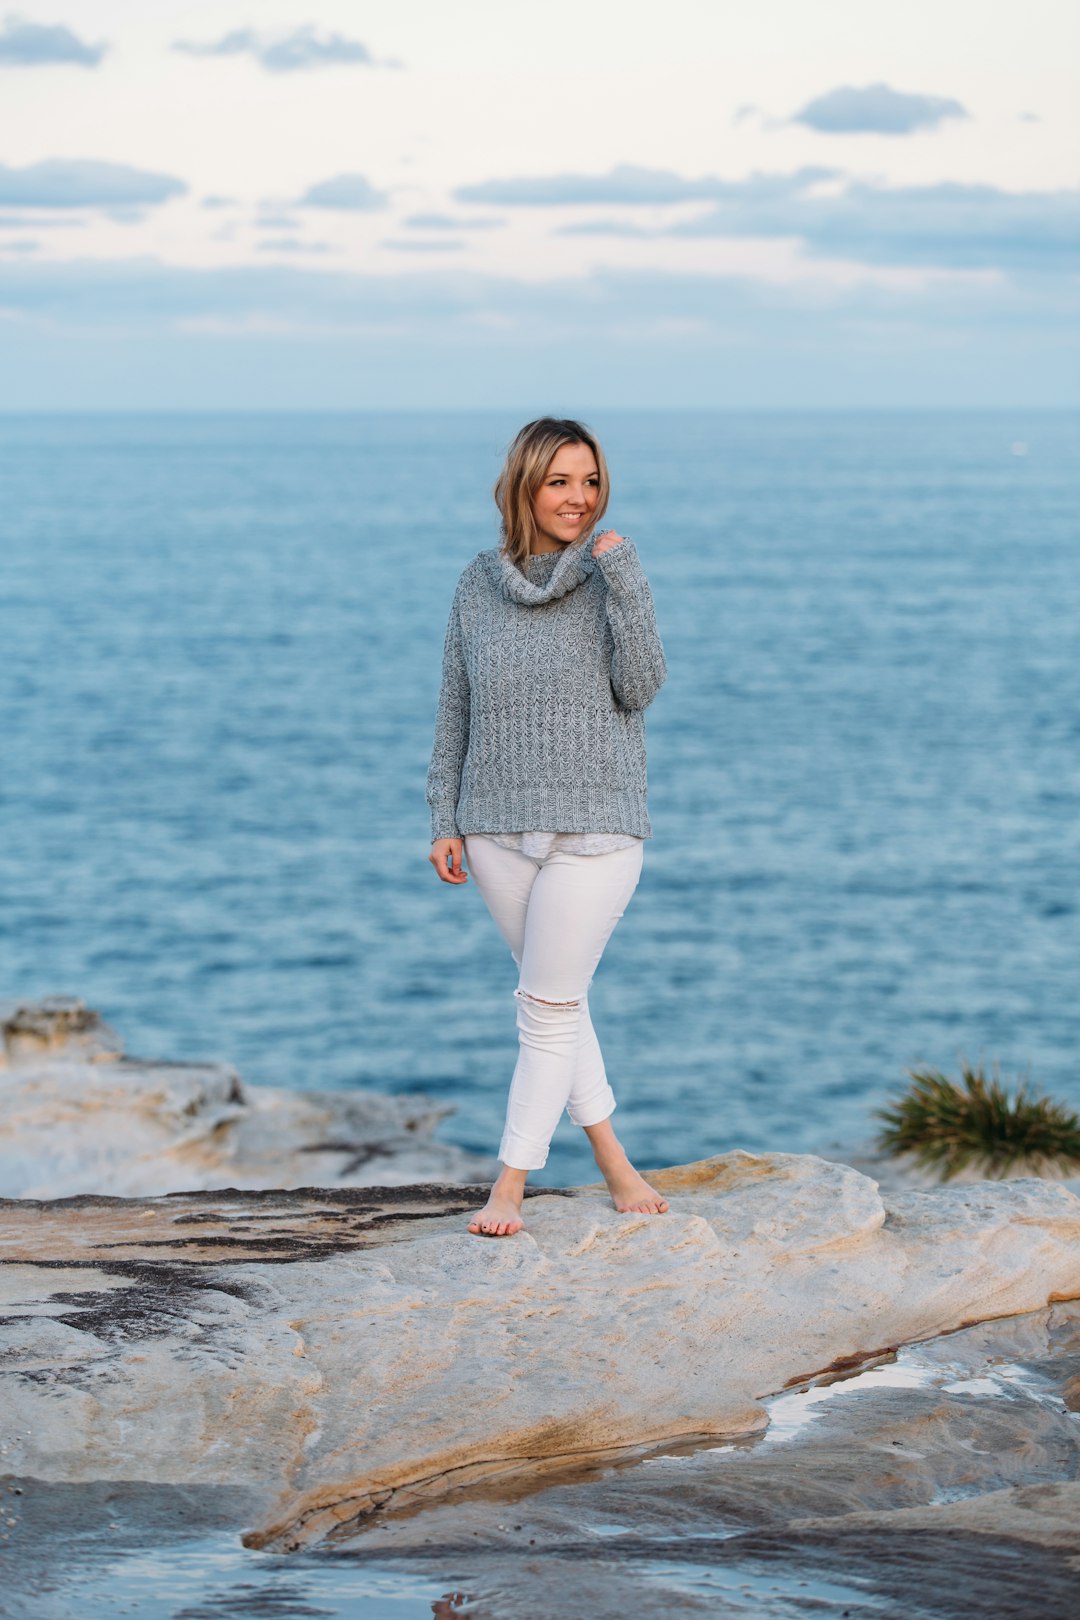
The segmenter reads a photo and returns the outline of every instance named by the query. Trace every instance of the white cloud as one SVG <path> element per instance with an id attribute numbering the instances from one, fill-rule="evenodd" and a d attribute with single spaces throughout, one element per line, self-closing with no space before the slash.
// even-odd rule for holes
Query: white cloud
<path id="1" fill-rule="evenodd" d="M 744 179 L 684 178 L 673 173 L 621 166 L 606 176 L 568 175 L 499 180 L 459 189 L 458 197 L 524 208 L 616 204 L 674 205 L 692 199 L 713 201 L 712 209 L 694 218 L 646 223 L 624 215 L 563 223 L 555 229 L 560 236 L 633 239 L 796 238 L 816 256 L 871 265 L 1010 270 L 1019 267 L 1072 272 L 1080 262 L 1080 190 L 1018 193 L 991 186 L 948 182 L 927 186 L 885 186 L 843 176 L 839 170 L 808 166 L 789 173 L 755 173 Z"/>
<path id="2" fill-rule="evenodd" d="M 561 174 L 544 176 L 496 179 L 458 187 L 454 194 L 458 201 L 512 206 L 657 205 L 745 196 L 749 191 L 762 198 L 795 194 L 818 182 L 839 176 L 841 171 L 820 166 L 805 166 L 790 173 L 756 173 L 743 180 L 725 180 L 715 176 L 687 178 L 671 171 L 621 164 L 605 175 Z"/>
<path id="3" fill-rule="evenodd" d="M 233 29 L 215 41 L 173 41 L 173 50 L 196 57 L 250 56 L 269 72 L 282 73 L 305 71 L 333 66 L 357 66 L 370 67 L 396 65 L 378 62 L 365 44 L 336 33 L 320 37 L 315 26 L 305 25 L 276 38 L 260 34 L 249 28 Z"/>
<path id="4" fill-rule="evenodd" d="M 313 185 L 296 200 L 295 206 L 320 208 L 347 211 L 371 212 L 385 208 L 389 200 L 387 194 L 374 187 L 365 176 L 358 174 L 342 174 Z"/>
<path id="5" fill-rule="evenodd" d="M 8 13 L 0 34 L 0 67 L 38 67 L 62 64 L 94 68 L 100 65 L 108 49 L 105 42 L 94 45 L 87 44 L 64 25 L 45 25 L 29 21 L 16 14 Z"/>
<path id="6" fill-rule="evenodd" d="M 893 136 L 910 134 L 918 130 L 936 127 L 947 119 L 965 119 L 970 116 L 960 102 L 951 98 L 897 91 L 880 82 L 860 88 L 842 86 L 812 99 L 793 115 L 792 122 L 803 124 L 816 131 L 829 134 L 874 133 Z"/>
<path id="7" fill-rule="evenodd" d="M 444 231 L 477 230 L 487 230 L 499 227 L 506 223 L 502 218 L 494 216 L 468 217 L 455 216 L 448 213 L 433 211 L 408 215 L 401 222 L 404 227 L 412 229 Z"/>
<path id="8" fill-rule="evenodd" d="M 1080 190 L 1039 193 L 1011 193 L 992 186 L 949 183 L 920 187 L 886 187 L 853 180 L 842 192 L 829 196 L 793 196 L 775 201 L 745 198 L 721 205 L 700 219 L 671 226 L 669 234 L 679 236 L 797 236 L 814 255 L 877 265 L 916 265 L 954 268 L 1031 269 L 1075 275 L 1080 259 Z"/>
<path id="9" fill-rule="evenodd" d="M 577 399 L 627 405 L 694 404 L 993 403 L 1019 397 L 1051 403 L 1077 399 L 1077 290 L 1068 282 L 944 284 L 914 291 L 828 286 L 766 287 L 748 278 L 612 272 L 533 285 L 456 269 L 421 268 L 375 276 L 273 261 L 230 270 L 193 271 L 144 260 L 62 263 L 0 260 L 0 408 L 52 403 L 132 404 L 134 396 L 112 378 L 131 378 L 142 403 L 238 406 L 480 405 L 547 386 L 570 367 Z"/>
<path id="10" fill-rule="evenodd" d="M 188 186 L 175 176 L 147 171 L 131 165 L 88 159 L 47 159 L 18 169 L 0 164 L 0 206 L 50 209 L 87 208 L 103 209 L 134 205 L 158 204 L 187 192 Z"/>

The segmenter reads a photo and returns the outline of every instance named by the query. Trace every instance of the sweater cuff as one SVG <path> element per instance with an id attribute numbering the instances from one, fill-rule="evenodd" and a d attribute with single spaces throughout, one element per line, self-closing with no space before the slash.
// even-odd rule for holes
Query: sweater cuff
<path id="1" fill-rule="evenodd" d="M 636 591 L 645 577 L 634 542 L 628 537 L 624 537 L 617 545 L 603 552 L 594 559 L 603 574 L 608 585 L 618 591 Z"/>
<path id="2" fill-rule="evenodd" d="M 463 836 L 457 824 L 455 814 L 456 806 L 452 803 L 431 806 L 431 842 L 446 838 L 459 838 Z"/>

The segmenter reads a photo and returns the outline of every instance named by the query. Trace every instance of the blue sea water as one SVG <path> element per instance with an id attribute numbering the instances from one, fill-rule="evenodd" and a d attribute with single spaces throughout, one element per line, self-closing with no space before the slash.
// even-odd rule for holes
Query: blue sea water
<path id="1" fill-rule="evenodd" d="M 614 1120 L 629 1150 L 652 1166 L 736 1148 L 800 1151 L 867 1137 L 910 1066 L 984 1059 L 1080 1107 L 1080 598 L 1078 417 L 1020 410 L 977 413 L 606 413 L 596 421 L 613 465 L 612 523 L 634 537 L 652 584 L 671 674 L 646 718 L 652 824 L 641 882 L 596 974 L 590 1002 L 620 1106 Z M 431 868 L 424 788 L 446 615 L 459 569 L 495 536 L 490 486 L 516 417 L 492 415 L 0 416 L 0 995 L 80 994 L 144 1057 L 227 1059 L 250 1081 L 304 1087 L 423 1091 L 458 1106 L 442 1135 L 494 1152 L 514 1056 L 513 963 L 473 886 L 441 886 Z M 587 1178 L 591 1161 L 582 1135 L 564 1120 L 540 1185 Z"/>

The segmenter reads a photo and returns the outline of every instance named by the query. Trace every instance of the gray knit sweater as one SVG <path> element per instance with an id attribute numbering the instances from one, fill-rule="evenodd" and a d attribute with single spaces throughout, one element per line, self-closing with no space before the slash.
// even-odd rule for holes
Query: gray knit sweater
<path id="1" fill-rule="evenodd" d="M 533 830 L 620 832 L 651 837 L 646 798 L 644 711 L 666 679 L 666 666 L 650 589 L 632 540 L 628 538 L 594 558 L 591 537 L 559 552 L 530 556 L 522 573 L 497 547 L 482 551 L 465 567 L 457 583 L 444 642 L 442 676 L 426 795 L 431 812 L 432 840 L 471 833 Z"/>

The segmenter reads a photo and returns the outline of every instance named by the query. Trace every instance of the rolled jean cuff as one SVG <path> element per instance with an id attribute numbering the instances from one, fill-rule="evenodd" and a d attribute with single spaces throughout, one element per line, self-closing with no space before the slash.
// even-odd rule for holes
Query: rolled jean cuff
<path id="1" fill-rule="evenodd" d="M 567 1112 L 572 1123 L 583 1128 L 595 1125 L 610 1117 L 616 1106 L 616 1099 L 609 1084 L 603 1092 L 580 1107 L 568 1106 Z"/>
<path id="2" fill-rule="evenodd" d="M 504 1133 L 497 1156 L 499 1160 L 504 1166 L 521 1170 L 531 1170 L 543 1168 L 547 1161 L 548 1148 L 539 1146 L 511 1133 Z"/>

